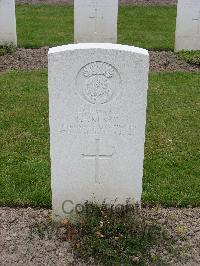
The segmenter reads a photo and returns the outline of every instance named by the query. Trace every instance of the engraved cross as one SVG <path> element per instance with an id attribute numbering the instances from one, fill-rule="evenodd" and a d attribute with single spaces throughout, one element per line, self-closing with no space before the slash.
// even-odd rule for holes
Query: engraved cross
<path id="1" fill-rule="evenodd" d="M 94 159 L 95 161 L 95 183 L 96 183 L 100 184 L 100 180 L 98 179 L 100 179 L 99 166 L 99 161 L 102 159 L 112 159 L 113 154 L 100 154 L 100 139 L 96 139 L 95 142 L 96 145 L 95 150 L 95 154 L 91 154 L 89 155 L 82 154 L 82 157 L 85 159 Z"/>
<path id="2" fill-rule="evenodd" d="M 194 18 L 192 18 L 192 21 L 197 21 L 198 25 L 198 29 L 197 32 L 199 35 L 200 31 L 200 12 L 198 12 L 198 16 Z"/>
<path id="3" fill-rule="evenodd" d="M 94 32 L 96 35 L 97 31 L 97 20 L 99 19 L 103 19 L 103 16 L 99 16 L 98 18 L 98 10 L 96 7 L 94 10 L 95 14 L 90 16 L 89 18 L 91 19 L 95 19 L 95 32 Z"/>

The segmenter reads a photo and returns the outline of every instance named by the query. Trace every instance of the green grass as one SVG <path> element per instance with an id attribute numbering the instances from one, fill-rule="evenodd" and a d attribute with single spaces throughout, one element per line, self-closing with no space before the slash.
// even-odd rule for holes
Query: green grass
<path id="1" fill-rule="evenodd" d="M 50 206 L 50 173 L 49 154 L 48 131 L 48 113 L 47 90 L 47 72 L 21 72 L 5 73 L 0 75 L 0 122 L 0 145 L 1 149 L 0 158 L 0 204 L 26 204 L 30 203 L 34 205 L 46 205 Z"/>
<path id="2" fill-rule="evenodd" d="M 144 7 L 140 6 L 136 7 L 132 6 L 121 6 L 119 10 L 118 35 L 118 43 L 133 45 L 156 50 L 174 50 L 175 23 L 176 17 L 176 7 L 174 6 L 163 7 L 159 6 L 151 7 Z M 19 47 L 30 47 L 53 46 L 61 45 L 69 43 L 73 43 L 73 7 L 71 6 L 29 5 L 17 5 L 16 11 L 17 13 L 17 21 L 18 43 Z"/>
<path id="3" fill-rule="evenodd" d="M 147 137 L 146 141 L 145 158 L 144 185 L 143 202 L 150 204 L 155 204 L 183 206 L 188 204 L 195 205 L 200 205 L 200 151 L 200 107 L 199 103 L 200 95 L 199 87 L 200 81 L 200 74 L 182 73 L 164 73 L 162 74 L 151 74 L 150 79 L 150 84 L 148 108 Z"/>
<path id="4" fill-rule="evenodd" d="M 159 6 L 151 6 L 147 7 L 141 6 L 136 7 L 132 6 L 122 6 L 119 11 L 118 36 L 118 42 L 123 44 L 127 44 L 141 47 L 146 48 L 152 50 L 174 50 L 175 27 L 176 15 L 176 7 L 174 6 L 163 7 Z"/>
<path id="5" fill-rule="evenodd" d="M 35 48 L 45 46 L 50 46 L 61 45 L 69 43 L 72 43 L 73 29 L 73 8 L 70 6 L 62 6 L 40 5 L 17 5 L 16 10 L 17 22 L 18 42 L 18 46 L 27 48 L 31 47 Z"/>
<path id="6" fill-rule="evenodd" d="M 181 59 L 182 59 L 191 64 L 193 64 L 200 65 L 200 51 L 181 51 L 177 53 L 177 56 Z"/>
<path id="7" fill-rule="evenodd" d="M 148 114 L 145 156 L 143 203 L 148 204 L 158 204 L 179 206 L 192 205 L 200 205 L 200 181 L 199 177 L 200 169 L 199 138 L 200 117 L 199 94 L 200 75 L 193 73 L 163 73 L 150 75 L 150 81 L 148 101 Z M 50 196 L 50 174 L 49 149 L 47 71 L 20 72 L 0 73 L 0 146 L 1 150 L 0 157 L 0 204 L 27 204 L 45 206 L 50 206 L 51 202 Z"/>

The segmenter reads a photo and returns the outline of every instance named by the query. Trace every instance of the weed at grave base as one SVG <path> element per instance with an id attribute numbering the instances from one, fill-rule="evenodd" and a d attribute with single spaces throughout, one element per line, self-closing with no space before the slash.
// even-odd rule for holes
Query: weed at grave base
<path id="1" fill-rule="evenodd" d="M 2 56 L 6 54 L 11 54 L 15 52 L 16 50 L 16 46 L 13 44 L 6 44 L 8 45 L 4 45 L 0 46 L 0 56 Z"/>
<path id="2" fill-rule="evenodd" d="M 158 244 L 165 241 L 168 237 L 166 232 L 162 228 L 161 226 L 157 224 L 136 206 L 128 204 L 123 208 L 117 209 L 113 206 L 109 207 L 105 204 L 97 205 L 90 203 L 86 203 L 83 213 L 79 214 L 79 218 L 77 223 L 73 225 L 70 223 L 66 223 L 67 239 L 68 240 L 72 241 L 74 249 L 79 257 L 86 261 L 90 258 L 94 259 L 96 263 L 103 263 L 103 265 L 146 265 L 146 262 L 160 262 L 160 258 L 155 255 L 152 255 L 151 250 Z"/>
<path id="3" fill-rule="evenodd" d="M 185 50 L 178 52 L 177 53 L 178 58 L 182 59 L 189 63 L 189 64 L 200 65 L 200 51 L 183 51 Z"/>

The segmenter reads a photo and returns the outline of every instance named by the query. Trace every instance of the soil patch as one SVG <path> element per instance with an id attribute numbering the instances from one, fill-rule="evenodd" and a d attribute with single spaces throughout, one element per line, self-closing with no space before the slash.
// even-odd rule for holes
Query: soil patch
<path id="1" fill-rule="evenodd" d="M 16 52 L 2 56 L 0 56 L 0 72 L 10 70 L 26 70 L 43 69 L 47 68 L 48 59 L 47 59 L 48 47 L 44 47 L 39 49 L 28 49 L 20 48 L 16 50 Z M 150 51 L 150 71 L 160 72 L 164 71 L 171 72 L 179 71 L 194 72 L 200 72 L 200 65 L 193 65 L 188 63 L 184 60 L 178 58 L 175 53 L 168 51 Z"/>
<path id="2" fill-rule="evenodd" d="M 75 256 L 66 237 L 66 228 L 56 226 L 51 223 L 51 211 L 42 209 L 38 210 L 30 208 L 12 208 L 2 207 L 0 210 L 0 265 L 4 266 L 23 265 L 35 266 L 44 265 L 84 265 Z M 152 218 L 163 227 L 174 240 L 170 247 L 158 246 L 151 250 L 151 256 L 160 258 L 169 265 L 179 266 L 188 265 L 200 265 L 200 247 L 199 243 L 200 235 L 200 208 L 186 208 L 182 209 L 170 208 L 160 208 L 146 209 L 142 210 L 148 217 Z M 91 261 L 87 265 L 96 265 Z"/>
<path id="3" fill-rule="evenodd" d="M 10 70 L 27 70 L 42 69 L 47 68 L 48 61 L 47 59 L 48 47 L 43 47 L 45 48 L 33 49 L 27 49 L 21 48 L 17 49 L 14 53 L 1 56 L 0 57 L 0 73 L 1 71 Z"/>
<path id="4" fill-rule="evenodd" d="M 177 4 L 177 0 L 119 0 L 120 4 L 140 5 L 175 5 Z M 16 0 L 16 3 L 25 4 L 61 4 L 73 4 L 74 1 L 72 0 Z"/>
<path id="5" fill-rule="evenodd" d="M 187 63 L 186 61 L 177 57 L 176 54 L 170 51 L 151 51 L 149 52 L 150 56 L 150 71 L 160 72 L 164 71 L 169 72 L 174 72 L 178 71 L 183 72 L 181 71 L 190 72 L 199 72 L 200 70 L 200 65 L 196 65 Z"/>

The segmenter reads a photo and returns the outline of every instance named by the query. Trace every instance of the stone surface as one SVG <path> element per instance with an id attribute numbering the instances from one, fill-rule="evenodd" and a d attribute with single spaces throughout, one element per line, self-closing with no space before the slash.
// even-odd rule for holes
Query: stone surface
<path id="1" fill-rule="evenodd" d="M 53 212 L 55 221 L 70 214 L 70 212 L 75 213 L 82 203 L 89 201 L 102 203 L 105 199 L 107 203 L 125 204 L 127 200 L 138 202 L 141 200 L 143 168 L 146 113 L 148 80 L 149 60 L 148 51 L 135 47 L 111 44 L 77 44 L 51 48 L 49 52 L 49 93 L 51 164 Z"/>
<path id="2" fill-rule="evenodd" d="M 74 42 L 77 43 L 85 42 L 90 43 L 94 42 L 95 43 L 99 42 L 106 43 L 117 43 L 117 28 L 118 6 L 118 0 L 75 0 L 74 3 Z"/>
<path id="3" fill-rule="evenodd" d="M 12 44 L 17 45 L 16 23 L 15 8 L 15 0 L 0 0 L 0 45 L 7 45 Z"/>
<path id="4" fill-rule="evenodd" d="M 175 51 L 186 50 L 200 50 L 200 1 L 198 0 L 179 0 L 178 2 L 177 11 L 176 30 L 176 34 Z"/>

